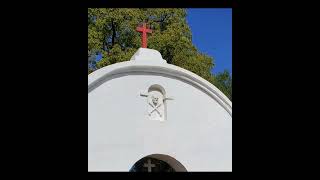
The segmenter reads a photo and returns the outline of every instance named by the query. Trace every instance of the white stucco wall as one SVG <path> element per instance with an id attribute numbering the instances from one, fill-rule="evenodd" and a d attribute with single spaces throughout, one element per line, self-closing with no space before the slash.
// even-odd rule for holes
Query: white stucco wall
<path id="1" fill-rule="evenodd" d="M 206 86 L 208 82 L 190 72 L 172 65 L 157 61 L 143 61 L 139 62 L 132 60 L 132 61 L 120 63 L 100 69 L 89 76 L 88 99 L 88 171 L 128 171 L 139 159 L 152 154 L 163 154 L 171 156 L 177 160 L 189 171 L 232 171 L 232 127 L 231 102 L 219 91 L 211 85 Z M 167 101 L 167 120 L 163 122 L 149 120 L 147 112 L 147 98 L 140 96 L 140 92 L 147 91 L 152 84 L 160 84 L 165 90 L 167 95 L 175 99 Z M 187 78 L 187 73 L 196 79 Z M 200 78 L 200 82 L 194 82 Z"/>

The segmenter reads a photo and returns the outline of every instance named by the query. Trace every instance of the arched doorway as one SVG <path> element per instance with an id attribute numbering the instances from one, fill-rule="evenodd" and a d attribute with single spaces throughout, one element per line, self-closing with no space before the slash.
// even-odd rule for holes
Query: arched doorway
<path id="1" fill-rule="evenodd" d="M 159 154 L 154 154 L 145 157 L 137 161 L 132 167 L 129 172 L 187 172 L 186 168 L 178 161 L 175 159 L 167 155 Z"/>

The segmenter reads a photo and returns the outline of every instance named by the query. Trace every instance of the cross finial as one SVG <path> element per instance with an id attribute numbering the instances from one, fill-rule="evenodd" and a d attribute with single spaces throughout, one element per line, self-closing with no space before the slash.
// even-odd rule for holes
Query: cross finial
<path id="1" fill-rule="evenodd" d="M 146 22 L 145 24 L 144 22 L 142 27 L 137 26 L 139 27 L 136 28 L 136 32 L 137 31 L 142 33 L 142 46 L 141 44 L 142 48 L 147 48 L 147 33 L 152 33 L 152 30 L 147 28 L 146 26 Z"/>

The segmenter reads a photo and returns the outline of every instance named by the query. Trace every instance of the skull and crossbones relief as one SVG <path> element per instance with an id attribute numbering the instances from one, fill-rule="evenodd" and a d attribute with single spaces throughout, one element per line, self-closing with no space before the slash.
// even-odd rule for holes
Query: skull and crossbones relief
<path id="1" fill-rule="evenodd" d="M 158 108 L 164 103 L 162 102 L 159 103 L 159 97 L 154 96 L 156 95 L 151 95 L 151 97 L 152 103 L 149 102 L 149 103 L 152 107 L 153 108 L 149 113 L 149 115 L 155 111 L 160 115 L 158 116 L 162 117 L 162 115 L 159 111 Z"/>
<path id="2" fill-rule="evenodd" d="M 155 120 L 164 121 L 166 118 L 166 105 L 165 101 L 168 100 L 174 100 L 170 97 L 166 97 L 165 93 L 159 89 L 156 88 L 154 89 L 149 88 L 147 92 L 140 92 L 140 96 L 148 97 L 147 98 L 148 109 L 147 114 L 150 120 Z"/>

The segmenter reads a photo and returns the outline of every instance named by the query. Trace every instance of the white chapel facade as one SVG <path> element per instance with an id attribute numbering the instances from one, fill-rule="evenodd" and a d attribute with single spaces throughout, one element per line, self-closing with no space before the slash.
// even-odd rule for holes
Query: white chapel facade
<path id="1" fill-rule="evenodd" d="M 222 92 L 209 82 L 189 71 L 166 62 L 158 51 L 146 48 L 140 48 L 129 61 L 118 63 L 99 69 L 88 76 L 88 172 L 105 171 L 118 171 L 127 172 L 144 171 L 148 172 L 159 171 L 192 171 L 232 171 L 232 103 Z"/>

